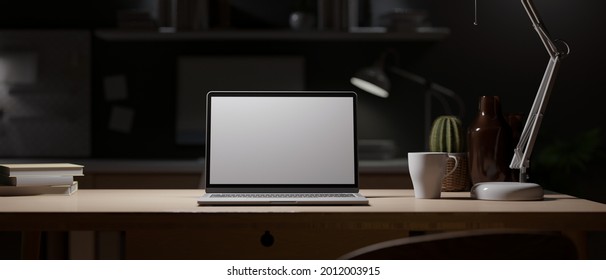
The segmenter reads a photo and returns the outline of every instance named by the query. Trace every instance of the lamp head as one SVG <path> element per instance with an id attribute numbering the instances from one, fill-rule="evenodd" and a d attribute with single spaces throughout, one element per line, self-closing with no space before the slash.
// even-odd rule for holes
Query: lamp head
<path id="1" fill-rule="evenodd" d="M 380 97 L 385 98 L 389 97 L 390 83 L 388 78 L 381 65 L 375 65 L 370 67 L 359 70 L 350 80 L 353 85 L 363 90 Z"/>

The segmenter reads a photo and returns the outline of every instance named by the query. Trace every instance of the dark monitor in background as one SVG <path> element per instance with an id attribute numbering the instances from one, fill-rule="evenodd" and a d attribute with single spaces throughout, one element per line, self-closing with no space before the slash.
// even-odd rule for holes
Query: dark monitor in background
<path id="1" fill-rule="evenodd" d="M 181 56 L 178 60 L 176 135 L 176 144 L 181 145 L 203 145 L 205 141 L 205 94 L 210 91 L 239 91 L 244 90 L 249 91 L 292 90 L 297 91 L 304 90 L 305 72 L 304 58 L 299 56 Z"/>

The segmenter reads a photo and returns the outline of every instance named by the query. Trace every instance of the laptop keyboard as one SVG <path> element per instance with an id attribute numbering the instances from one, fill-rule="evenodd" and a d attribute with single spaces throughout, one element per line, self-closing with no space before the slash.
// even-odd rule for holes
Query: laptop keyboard
<path id="1" fill-rule="evenodd" d="M 224 194 L 211 194 L 210 198 L 211 197 L 216 198 L 342 198 L 355 197 L 355 195 L 351 193 L 240 193 L 228 194 L 222 193 Z"/>

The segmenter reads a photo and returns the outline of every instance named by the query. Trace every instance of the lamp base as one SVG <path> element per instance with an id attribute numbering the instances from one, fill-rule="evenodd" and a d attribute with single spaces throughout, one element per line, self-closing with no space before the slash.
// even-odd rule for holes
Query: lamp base
<path id="1" fill-rule="evenodd" d="M 533 183 L 507 182 L 482 182 L 474 185 L 471 190 L 471 197 L 475 199 L 484 200 L 494 200 L 517 201 L 524 201 L 543 200 L 543 189 L 540 185 Z"/>

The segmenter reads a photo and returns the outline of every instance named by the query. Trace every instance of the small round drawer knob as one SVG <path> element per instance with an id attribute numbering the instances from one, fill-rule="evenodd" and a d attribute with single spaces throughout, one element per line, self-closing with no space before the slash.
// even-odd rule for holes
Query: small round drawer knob
<path id="1" fill-rule="evenodd" d="M 272 234 L 268 231 L 264 231 L 266 232 L 261 236 L 260 241 L 263 246 L 268 247 L 272 246 L 274 242 L 274 238 Z"/>

